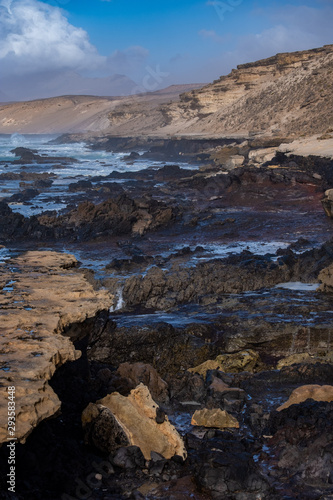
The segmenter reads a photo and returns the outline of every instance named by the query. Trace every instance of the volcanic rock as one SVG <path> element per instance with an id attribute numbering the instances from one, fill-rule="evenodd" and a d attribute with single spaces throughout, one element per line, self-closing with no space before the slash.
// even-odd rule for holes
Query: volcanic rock
<path id="1" fill-rule="evenodd" d="M 122 363 L 118 368 L 117 372 L 122 377 L 129 379 L 132 384 L 133 384 L 134 388 L 141 383 L 148 387 L 152 397 L 155 401 L 164 403 L 168 402 L 169 397 L 168 394 L 168 385 L 159 375 L 156 369 L 151 366 L 152 365 L 141 363 Z"/>

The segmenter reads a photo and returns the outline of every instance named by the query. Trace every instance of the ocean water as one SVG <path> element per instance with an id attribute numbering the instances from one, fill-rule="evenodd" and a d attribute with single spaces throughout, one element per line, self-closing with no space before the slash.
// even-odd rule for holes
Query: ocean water
<path id="1" fill-rule="evenodd" d="M 142 159 L 129 163 L 123 160 L 129 153 L 114 153 L 102 151 L 92 151 L 82 142 L 71 144 L 50 144 L 51 140 L 55 139 L 57 135 L 28 135 L 15 134 L 11 135 L 0 135 L 0 174 L 12 172 L 18 173 L 22 172 L 51 173 L 54 177 L 52 186 L 31 200 L 30 204 L 10 203 L 12 210 L 26 216 L 36 215 L 47 210 L 53 210 L 60 211 L 66 208 L 70 200 L 74 200 L 78 193 L 69 193 L 67 189 L 69 184 L 82 180 L 86 180 L 93 176 L 106 176 L 114 171 L 125 172 L 134 172 L 149 168 L 159 168 L 169 162 L 159 162 Z M 58 162 L 51 164 L 36 164 L 26 165 L 23 170 L 21 165 L 11 165 L 7 162 L 15 160 L 15 155 L 10 151 L 18 147 L 24 147 L 37 150 L 39 155 L 73 158 L 78 161 L 62 165 Z M 0 180 L 0 199 L 18 193 L 21 189 L 19 180 Z M 183 168 L 196 168 L 192 165 L 177 162 Z M 122 182 L 122 180 L 106 179 L 105 182 Z M 29 184 L 33 181 L 25 181 Z"/>

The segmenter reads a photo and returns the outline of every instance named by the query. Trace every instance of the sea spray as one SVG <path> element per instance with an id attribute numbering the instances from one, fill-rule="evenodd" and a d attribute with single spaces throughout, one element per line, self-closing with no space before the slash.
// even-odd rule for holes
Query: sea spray
<path id="1" fill-rule="evenodd" d="M 116 293 L 115 296 L 115 300 L 116 298 L 115 304 L 110 307 L 110 312 L 112 313 L 116 311 L 120 310 L 125 306 L 125 302 L 123 298 L 123 288 L 119 288 Z"/>

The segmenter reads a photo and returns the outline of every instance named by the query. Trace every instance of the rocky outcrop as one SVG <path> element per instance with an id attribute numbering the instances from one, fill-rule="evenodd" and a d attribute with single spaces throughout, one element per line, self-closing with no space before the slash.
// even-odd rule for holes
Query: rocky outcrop
<path id="1" fill-rule="evenodd" d="M 319 386 L 321 385 L 306 385 L 298 388 L 294 390 L 287 401 L 276 410 L 281 411 L 288 408 L 292 405 L 302 403 L 308 399 L 312 399 L 316 401 L 320 401 L 333 402 L 333 386 L 327 385 Z"/>
<path id="2" fill-rule="evenodd" d="M 266 451 L 262 456 L 265 461 L 265 467 L 269 467 L 270 477 L 274 480 L 278 479 L 281 483 L 281 490 L 287 490 L 291 497 L 312 498 L 328 497 L 332 495 L 332 483 L 333 479 L 332 466 L 333 455 L 332 451 L 333 429 L 333 403 L 319 402 L 309 400 L 290 407 L 282 411 L 272 413 L 266 431 L 274 437 L 267 442 Z"/>
<path id="3" fill-rule="evenodd" d="M 172 271 L 165 271 L 156 267 L 151 267 L 144 276 L 135 275 L 126 280 L 123 292 L 124 299 L 128 305 L 145 305 L 145 307 L 163 310 L 172 308 L 177 304 L 200 301 L 202 300 L 216 302 L 220 295 L 226 293 L 238 293 L 245 290 L 251 290 L 276 284 L 282 281 L 289 281 L 291 271 L 282 259 L 277 264 L 272 262 L 269 257 L 252 255 L 249 251 L 239 256 L 233 256 L 226 259 L 218 259 L 200 264 L 193 268 L 173 267 Z"/>
<path id="4" fill-rule="evenodd" d="M 82 422 L 86 432 L 86 440 L 104 451 L 113 452 L 122 445 L 138 446 L 147 460 L 151 459 L 152 452 L 156 452 L 168 459 L 176 455 L 185 459 L 187 455 L 183 440 L 165 415 L 163 419 L 158 418 L 159 408 L 152 398 L 147 387 L 142 384 L 133 390 L 127 398 L 117 393 L 110 394 L 95 404 L 90 404 L 83 413 Z"/>
<path id="5" fill-rule="evenodd" d="M 252 350 L 246 350 L 241 352 L 232 354 L 224 354 L 217 356 L 215 360 L 208 360 L 197 367 L 191 368 L 187 371 L 194 373 L 197 373 L 205 377 L 208 370 L 220 370 L 229 373 L 238 373 L 244 371 L 254 372 L 260 369 L 260 358 L 258 353 Z"/>
<path id="6" fill-rule="evenodd" d="M 15 387 L 16 419 L 15 437 L 23 443 L 33 429 L 44 419 L 53 415 L 60 409 L 61 403 L 48 382 L 58 367 L 69 361 L 77 359 L 82 353 L 75 350 L 71 339 L 63 335 L 72 324 L 84 322 L 88 318 L 92 318 L 100 311 L 108 309 L 114 300 L 106 290 L 96 292 L 80 272 L 75 269 L 77 262 L 74 256 L 66 254 L 46 252 L 28 252 L 0 266 L 1 335 L 0 342 L 0 443 L 8 440 L 7 422 L 8 387 Z"/>
<path id="7" fill-rule="evenodd" d="M 192 417 L 191 424 L 195 426 L 203 426 L 203 427 L 223 429 L 228 428 L 239 428 L 239 422 L 233 416 L 229 414 L 224 410 L 219 409 L 209 409 L 197 410 Z"/>
<path id="8" fill-rule="evenodd" d="M 154 325 L 134 326 L 130 328 L 118 327 L 115 322 L 109 321 L 101 334 L 97 338 L 93 338 L 87 355 L 91 361 L 97 361 L 101 363 L 110 363 L 116 367 L 126 362 L 135 363 L 143 363 L 152 365 L 164 379 L 168 376 L 173 375 L 195 364 L 199 364 L 208 359 L 211 353 L 216 353 L 216 347 L 191 334 L 175 328 L 171 325 L 163 322 Z"/>
<path id="9" fill-rule="evenodd" d="M 70 240 L 90 240 L 128 234 L 135 236 L 140 236 L 147 232 L 166 226 L 176 218 L 178 210 L 173 207 L 168 206 L 151 198 L 139 200 L 133 200 L 124 194 L 113 199 L 109 199 L 96 205 L 91 202 L 82 202 L 78 207 L 64 215 L 44 214 L 27 218 L 18 213 L 14 213 L 4 201 L 0 201 L 0 214 L 2 221 L 0 232 L 0 240 L 4 240 L 31 238 L 39 240 L 47 240 L 68 238 Z"/>
<path id="10" fill-rule="evenodd" d="M 33 150 L 23 147 L 18 147 L 11 151 L 18 159 L 13 162 L 15 164 L 23 164 L 21 165 L 30 164 L 49 164 L 60 163 L 64 164 L 71 163 L 77 163 L 78 161 L 77 159 L 69 157 L 59 157 L 43 156 L 39 155 L 37 151 Z"/>

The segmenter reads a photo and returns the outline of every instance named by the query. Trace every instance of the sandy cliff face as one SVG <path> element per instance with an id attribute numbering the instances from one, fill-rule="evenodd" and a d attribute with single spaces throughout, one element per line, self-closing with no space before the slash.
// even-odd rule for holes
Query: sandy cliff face
<path id="1" fill-rule="evenodd" d="M 333 65 L 333 44 L 322 48 L 300 52 L 281 54 L 253 63 L 241 65 L 226 76 L 199 90 L 181 95 L 181 103 L 178 107 L 180 118 L 185 117 L 187 122 L 191 113 L 193 120 L 186 129 L 190 132 L 235 133 L 239 132 L 256 133 L 268 133 L 280 135 L 297 135 L 325 132 L 332 123 L 333 115 L 332 97 Z"/>
<path id="2" fill-rule="evenodd" d="M 80 105 L 73 105 L 73 98 L 64 98 L 15 104 L 0 107 L 0 133 L 27 132 L 62 132 L 67 131 L 88 132 L 123 136 L 148 135 L 165 137 L 171 135 L 240 136 L 258 135 L 289 136 L 295 137 L 325 133 L 333 126 L 333 44 L 321 48 L 299 52 L 278 54 L 270 58 L 239 66 L 228 75 L 200 88 L 196 86 L 175 86 L 166 90 L 144 95 L 110 99 L 81 97 Z M 72 99 L 72 104 L 67 103 Z"/>

